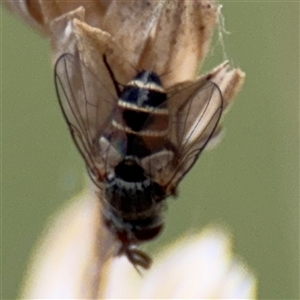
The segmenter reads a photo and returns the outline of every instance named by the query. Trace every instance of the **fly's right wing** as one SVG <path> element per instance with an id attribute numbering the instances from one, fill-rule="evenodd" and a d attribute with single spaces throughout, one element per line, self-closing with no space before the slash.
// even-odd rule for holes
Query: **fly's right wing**
<path id="1" fill-rule="evenodd" d="M 74 142 L 83 158 L 89 170 L 90 175 L 96 184 L 102 181 L 105 172 L 110 166 L 115 164 L 120 158 L 122 141 L 126 144 L 126 138 L 121 136 L 113 136 L 120 133 L 116 133 L 112 130 L 111 123 L 112 116 L 117 113 L 116 107 L 118 96 L 118 92 L 115 87 L 115 83 L 112 78 L 107 78 L 103 84 L 84 64 L 78 56 L 70 54 L 63 54 L 57 61 L 55 67 L 55 79 L 56 89 L 61 109 L 68 126 Z"/>

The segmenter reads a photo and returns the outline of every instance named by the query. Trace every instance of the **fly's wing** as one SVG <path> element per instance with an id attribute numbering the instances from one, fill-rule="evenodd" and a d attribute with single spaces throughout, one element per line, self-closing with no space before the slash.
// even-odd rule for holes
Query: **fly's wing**
<path id="1" fill-rule="evenodd" d="M 114 144 L 120 144 L 121 137 L 114 136 L 111 126 L 111 117 L 114 113 L 118 97 L 117 92 L 114 88 L 114 83 L 112 78 L 110 84 L 106 79 L 106 86 L 80 61 L 79 57 L 71 54 L 63 54 L 57 61 L 55 67 L 55 79 L 56 89 L 59 101 L 63 114 L 68 125 L 73 139 L 89 170 L 91 177 L 96 183 L 102 180 L 104 172 L 111 164 L 115 164 L 120 155 L 117 148 Z"/>
<path id="2" fill-rule="evenodd" d="M 167 167 L 163 170 L 161 178 L 165 178 L 162 183 L 170 191 L 174 191 L 178 184 L 184 176 L 194 164 L 199 156 L 210 140 L 217 132 L 217 127 L 222 114 L 223 102 L 221 91 L 217 85 L 210 81 L 202 79 L 180 90 L 174 94 L 170 92 L 171 97 L 168 101 L 170 116 L 170 121 L 168 138 L 175 150 L 173 162 L 167 165 Z"/>

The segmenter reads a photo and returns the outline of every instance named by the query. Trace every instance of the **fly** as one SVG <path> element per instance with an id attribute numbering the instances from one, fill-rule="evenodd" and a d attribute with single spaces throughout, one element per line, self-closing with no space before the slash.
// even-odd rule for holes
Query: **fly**
<path id="1" fill-rule="evenodd" d="M 165 90 L 161 79 L 155 72 L 146 70 L 139 72 L 130 82 L 120 85 L 116 80 L 113 72 L 103 55 L 104 66 L 114 89 L 110 89 L 95 76 L 80 59 L 78 55 L 64 54 L 57 61 L 55 67 L 55 80 L 57 93 L 60 105 L 74 142 L 85 162 L 90 176 L 99 190 L 104 224 L 113 235 L 118 243 L 118 255 L 125 255 L 133 265 L 148 269 L 151 264 L 151 258 L 139 249 L 139 245 L 158 236 L 164 225 L 162 213 L 166 204 L 165 200 L 168 196 L 173 195 L 180 181 L 191 168 L 209 141 L 215 134 L 222 113 L 223 103 L 221 92 L 217 85 L 207 79 L 200 79 Z"/>

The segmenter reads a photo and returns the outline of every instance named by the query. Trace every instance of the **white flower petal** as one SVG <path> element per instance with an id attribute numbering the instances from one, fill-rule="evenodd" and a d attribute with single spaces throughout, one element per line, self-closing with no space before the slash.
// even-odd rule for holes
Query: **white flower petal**
<path id="1" fill-rule="evenodd" d="M 154 266 L 148 275 L 142 287 L 140 298 L 163 298 L 168 299 L 172 298 L 189 299 L 196 298 L 200 299 L 211 298 L 219 299 L 230 298 L 234 295 L 243 294 L 243 298 L 247 298 L 248 293 L 250 289 L 246 282 L 251 277 L 245 275 L 245 269 L 241 268 L 241 264 L 232 269 L 232 259 L 230 238 L 224 232 L 212 228 L 203 232 L 202 234 L 182 240 L 178 246 L 166 252 L 167 257 L 161 262 Z M 253 285 L 253 280 L 248 281 Z M 228 275 L 229 280 L 226 279 Z"/>
<path id="2" fill-rule="evenodd" d="M 255 299 L 256 289 L 256 284 L 254 276 L 249 272 L 241 262 L 237 260 L 233 260 L 228 270 L 227 274 L 224 276 L 223 280 L 220 284 L 220 290 L 218 293 L 218 298 L 221 299 L 227 298 L 234 299 Z"/>
<path id="3" fill-rule="evenodd" d="M 90 298 L 97 294 L 99 277 L 104 260 L 110 247 L 109 242 L 103 232 L 99 228 L 100 224 L 100 211 L 99 202 L 94 193 L 92 195 L 84 192 L 74 201 L 59 213 L 49 224 L 48 232 L 44 236 L 33 255 L 31 265 L 26 274 L 24 286 L 21 299 L 69 299 Z"/>
<path id="4" fill-rule="evenodd" d="M 99 208 L 98 203 L 92 195 L 83 194 L 65 210 L 57 216 L 51 224 L 51 228 L 35 252 L 33 264 L 26 276 L 26 285 L 21 298 L 32 299 L 44 298 L 51 299 L 72 299 L 95 298 L 95 294 L 102 299 L 114 299 L 118 298 L 127 299 L 155 299 L 159 298 L 170 299 L 178 298 L 185 299 L 197 298 L 204 299 L 255 299 L 256 285 L 255 279 L 243 263 L 232 254 L 230 236 L 225 232 L 219 229 L 210 227 L 201 233 L 178 241 L 161 255 L 154 256 L 154 263 L 151 271 L 143 271 L 141 276 L 126 257 L 112 258 L 110 264 L 105 262 L 112 254 L 111 243 L 99 228 Z"/>
<path id="5" fill-rule="evenodd" d="M 144 279 L 144 277 L 139 274 L 125 256 L 121 256 L 123 257 L 118 257 L 113 260 L 110 266 L 107 277 L 106 285 L 104 290 L 101 294 L 101 299 L 138 299 L 140 287 Z"/>

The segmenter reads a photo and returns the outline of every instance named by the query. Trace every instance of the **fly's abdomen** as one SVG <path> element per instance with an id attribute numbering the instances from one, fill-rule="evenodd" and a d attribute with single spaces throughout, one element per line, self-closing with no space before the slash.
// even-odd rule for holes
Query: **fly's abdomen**
<path id="1" fill-rule="evenodd" d="M 119 114 L 115 116 L 112 121 L 112 125 L 116 130 L 120 130 L 126 133 L 128 137 L 128 150 L 126 155 L 134 155 L 134 149 L 141 152 L 139 148 L 144 147 L 152 153 L 160 150 L 165 143 L 166 137 L 168 132 L 169 124 L 168 110 L 166 102 L 166 94 L 157 75 L 148 71 L 143 71 L 125 87 L 118 101 Z M 143 157 L 147 155 L 147 151 L 144 151 Z"/>

